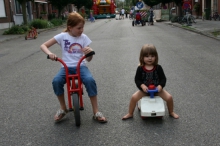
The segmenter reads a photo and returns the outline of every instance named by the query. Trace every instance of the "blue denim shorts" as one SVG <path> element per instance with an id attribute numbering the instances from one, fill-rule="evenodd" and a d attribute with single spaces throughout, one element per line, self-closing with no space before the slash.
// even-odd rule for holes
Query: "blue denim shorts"
<path id="1" fill-rule="evenodd" d="M 85 87 L 89 97 L 96 96 L 97 94 L 97 88 L 96 83 L 92 75 L 87 66 L 80 66 L 80 74 L 82 82 L 83 83 Z M 58 96 L 59 96 L 64 94 L 64 85 L 66 82 L 66 76 L 65 69 L 63 66 L 59 71 L 54 78 L 52 82 L 54 93 Z M 75 74 L 76 72 L 76 67 L 68 67 L 69 74 Z"/>

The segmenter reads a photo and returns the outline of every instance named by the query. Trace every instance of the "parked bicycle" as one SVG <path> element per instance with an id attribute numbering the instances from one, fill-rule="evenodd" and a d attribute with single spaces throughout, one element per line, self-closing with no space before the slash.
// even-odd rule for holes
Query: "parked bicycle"
<path id="1" fill-rule="evenodd" d="M 183 24 L 191 25 L 192 23 L 196 23 L 195 17 L 189 13 L 185 13 L 187 14 L 182 17 L 178 17 L 177 19 L 178 23 Z"/>
<path id="2" fill-rule="evenodd" d="M 214 12 L 213 15 L 210 15 L 210 20 L 214 19 L 215 21 L 218 20 L 220 21 L 220 17 L 218 13 L 219 12 Z"/>

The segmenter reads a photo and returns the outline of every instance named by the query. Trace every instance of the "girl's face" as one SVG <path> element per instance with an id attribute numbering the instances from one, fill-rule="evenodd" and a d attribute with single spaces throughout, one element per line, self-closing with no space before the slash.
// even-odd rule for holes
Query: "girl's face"
<path id="1" fill-rule="evenodd" d="M 74 36 L 75 37 L 81 36 L 82 32 L 83 34 L 84 24 L 83 23 L 79 23 L 79 24 L 73 27 L 69 27 L 69 31 L 70 35 Z"/>
<path id="2" fill-rule="evenodd" d="M 149 54 L 145 56 L 144 57 L 144 61 L 145 65 L 153 65 L 156 59 L 157 58 L 153 55 L 149 55 Z"/>

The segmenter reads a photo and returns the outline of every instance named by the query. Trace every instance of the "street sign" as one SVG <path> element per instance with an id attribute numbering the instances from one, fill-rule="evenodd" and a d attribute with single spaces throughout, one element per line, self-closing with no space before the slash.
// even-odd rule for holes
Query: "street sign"
<path id="1" fill-rule="evenodd" d="M 144 6 L 143 2 L 139 1 L 141 2 L 137 2 L 136 6 L 138 9 L 142 9 Z"/>

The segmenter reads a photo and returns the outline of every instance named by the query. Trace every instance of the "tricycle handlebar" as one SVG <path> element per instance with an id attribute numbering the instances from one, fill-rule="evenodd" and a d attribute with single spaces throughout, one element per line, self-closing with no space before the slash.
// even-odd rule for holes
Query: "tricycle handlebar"
<path id="1" fill-rule="evenodd" d="M 96 52 L 92 51 L 84 56 L 86 57 L 84 58 L 86 58 L 91 56 L 96 54 L 94 53 Z M 47 59 L 50 59 L 49 55 L 47 55 Z M 57 62 L 58 57 L 56 57 L 55 59 Z"/>

